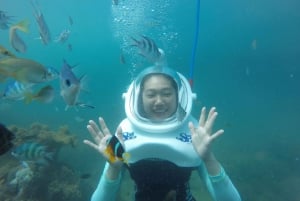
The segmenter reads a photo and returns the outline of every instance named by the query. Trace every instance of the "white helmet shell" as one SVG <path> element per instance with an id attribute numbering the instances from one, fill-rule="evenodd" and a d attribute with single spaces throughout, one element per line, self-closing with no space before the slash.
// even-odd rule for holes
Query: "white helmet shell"
<path id="1" fill-rule="evenodd" d="M 192 92 L 190 85 L 187 79 L 181 74 L 168 67 L 154 66 L 147 68 L 140 73 L 137 77 L 130 85 L 126 93 L 123 94 L 123 98 L 125 99 L 125 110 L 127 117 L 134 127 L 136 129 L 147 131 L 151 133 L 162 133 L 169 132 L 173 131 L 182 125 L 188 118 L 191 112 L 193 100 L 196 99 L 196 94 Z M 171 117 L 158 123 L 143 117 L 139 114 L 138 107 L 138 101 L 140 90 L 140 84 L 145 76 L 154 73 L 159 73 L 167 75 L 173 78 L 176 83 L 178 87 L 178 104 L 176 113 Z"/>

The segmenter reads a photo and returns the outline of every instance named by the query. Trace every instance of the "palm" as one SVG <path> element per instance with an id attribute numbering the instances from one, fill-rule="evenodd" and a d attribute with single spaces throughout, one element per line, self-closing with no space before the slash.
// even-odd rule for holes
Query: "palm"
<path id="1" fill-rule="evenodd" d="M 189 126 L 192 136 L 192 143 L 194 147 L 195 150 L 202 159 L 206 158 L 210 152 L 210 148 L 213 141 L 217 138 L 224 132 L 223 130 L 219 130 L 216 132 L 212 134 L 212 128 L 217 115 L 214 106 L 210 111 L 206 120 L 206 109 L 202 107 L 201 116 L 200 114 L 199 124 L 197 128 L 196 128 L 190 121 Z"/>
<path id="2" fill-rule="evenodd" d="M 96 150 L 108 161 L 109 161 L 109 157 L 106 152 L 105 150 L 107 149 L 107 142 L 112 136 L 103 119 L 101 118 L 99 118 L 99 122 L 101 129 L 98 126 L 95 122 L 91 120 L 90 119 L 89 124 L 87 127 L 88 130 L 92 136 L 95 142 L 95 143 L 92 142 L 88 140 L 84 140 L 84 143 L 88 145 Z M 122 131 L 119 127 L 117 130 L 117 138 L 121 141 L 119 142 L 123 143 L 122 135 Z M 117 167 L 120 163 L 119 159 L 114 162 L 110 164 L 112 165 L 116 165 Z"/>

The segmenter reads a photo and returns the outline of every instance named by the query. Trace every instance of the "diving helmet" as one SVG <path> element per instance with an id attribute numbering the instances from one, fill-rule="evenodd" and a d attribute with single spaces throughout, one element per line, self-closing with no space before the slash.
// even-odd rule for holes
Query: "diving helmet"
<path id="1" fill-rule="evenodd" d="M 153 133 L 160 133 L 169 132 L 173 131 L 182 125 L 188 118 L 191 112 L 193 100 L 196 99 L 196 94 L 192 92 L 190 85 L 188 81 L 181 73 L 177 72 L 170 68 L 156 65 L 147 68 L 142 71 L 130 85 L 126 93 L 123 93 L 123 97 L 125 100 L 125 111 L 128 119 L 131 123 L 134 128 L 137 129 Z M 177 111 L 170 117 L 164 120 L 157 122 L 151 120 L 142 116 L 139 110 L 141 87 L 141 83 L 146 75 L 150 74 L 164 74 L 170 77 L 174 80 L 177 85 L 178 95 L 177 99 L 178 101 L 177 107 Z"/>

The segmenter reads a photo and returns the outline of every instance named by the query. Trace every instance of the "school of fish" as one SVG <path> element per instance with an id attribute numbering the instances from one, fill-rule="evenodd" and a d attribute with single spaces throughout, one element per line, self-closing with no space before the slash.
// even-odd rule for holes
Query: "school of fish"
<path id="1" fill-rule="evenodd" d="M 34 58 L 29 58 L 19 55 L 25 55 L 29 50 L 27 43 L 28 41 L 24 40 L 24 34 L 30 33 L 29 26 L 30 22 L 27 18 L 15 23 L 15 17 L 8 14 L 6 11 L 0 10 L 0 29 L 8 29 L 8 43 L 11 48 L 7 48 L 0 44 L 0 85 L 3 85 L 4 90 L 0 94 L 0 101 L 23 101 L 28 104 L 34 101 L 44 104 L 51 103 L 58 93 L 65 105 L 65 111 L 72 107 L 76 109 L 81 108 L 95 108 L 93 105 L 80 101 L 80 95 L 83 90 L 83 80 L 86 75 L 78 76 L 75 74 L 74 69 L 77 65 L 70 65 L 66 59 L 62 58 L 63 61 L 60 70 L 53 66 L 46 65 Z M 69 24 L 60 32 L 54 40 L 52 40 L 50 29 L 52 25 L 48 26 L 47 19 L 37 1 L 31 0 L 30 3 L 32 8 L 38 34 L 38 38 L 45 47 L 49 43 L 64 45 L 69 52 L 74 48 L 69 41 L 72 33 L 71 28 L 74 22 L 71 16 L 67 16 Z M 23 171 L 31 171 L 27 163 L 31 162 L 46 165 L 53 159 L 53 153 L 48 150 L 46 145 L 40 144 L 31 140 L 15 147 L 11 153 L 17 159 L 24 165 Z M 150 62 L 156 65 L 161 65 L 166 64 L 166 60 L 164 51 L 158 47 L 154 40 L 147 36 L 142 35 L 138 39 L 130 36 L 132 43 L 129 48 L 133 47 L 137 49 L 137 53 Z M 116 136 L 112 136 L 108 142 L 105 152 L 112 163 L 116 160 L 120 160 L 126 163 L 129 156 L 125 151 L 121 143 Z M 13 148 L 12 140 L 16 137 L 13 133 L 7 129 L 4 125 L 0 124 L 0 135 L 1 141 L 0 154 L 4 154 Z M 127 64 L 124 56 L 123 51 L 119 58 L 121 64 Z M 59 90 L 51 85 L 56 79 L 59 83 Z M 114 0 L 113 5 L 117 6 L 119 2 Z M 83 179 L 89 175 L 82 175 Z"/>

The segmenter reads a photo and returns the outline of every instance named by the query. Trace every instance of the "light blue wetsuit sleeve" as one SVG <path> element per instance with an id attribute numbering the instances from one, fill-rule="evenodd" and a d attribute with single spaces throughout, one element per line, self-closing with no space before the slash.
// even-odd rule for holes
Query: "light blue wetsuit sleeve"
<path id="1" fill-rule="evenodd" d="M 91 201 L 115 201 L 116 199 L 117 194 L 120 187 L 123 171 L 121 171 L 121 172 L 116 180 L 110 180 L 107 178 L 106 177 L 106 172 L 108 168 L 109 164 L 107 162 L 100 178 L 98 185 L 91 198 Z"/>
<path id="2" fill-rule="evenodd" d="M 206 168 L 204 164 L 202 164 L 202 165 L 198 167 L 198 172 L 201 177 L 205 183 L 214 201 L 241 201 L 241 198 L 237 190 L 224 170 L 221 166 L 221 171 L 219 175 L 215 176 L 210 176 L 208 173 Z"/>

